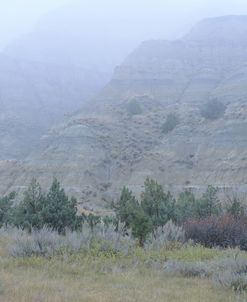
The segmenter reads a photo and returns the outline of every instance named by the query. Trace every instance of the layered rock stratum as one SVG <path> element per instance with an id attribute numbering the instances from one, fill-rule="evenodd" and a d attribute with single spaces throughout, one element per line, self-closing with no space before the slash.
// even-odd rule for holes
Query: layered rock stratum
<path id="1" fill-rule="evenodd" d="M 205 20 L 195 26 L 190 33 L 181 40 L 173 41 L 148 41 L 143 43 L 131 54 L 126 59 L 122 65 L 117 67 L 111 81 L 94 100 L 58 127 L 52 129 L 39 141 L 39 149 L 29 155 L 22 161 L 9 162 L 5 161 L 1 162 L 0 187 L 2 194 L 13 188 L 19 190 L 27 185 L 32 177 L 36 177 L 46 188 L 54 176 L 60 180 L 68 192 L 77 196 L 83 204 L 103 205 L 102 201 L 116 198 L 122 186 L 127 185 L 137 193 L 141 190 L 144 179 L 149 176 L 154 178 L 167 187 L 175 190 L 185 187 L 203 188 L 209 184 L 222 187 L 233 187 L 240 191 L 247 191 L 247 16 L 228 16 Z M 225 109 L 222 115 L 215 119 L 204 118 L 201 108 L 210 102 L 221 103 Z M 162 133 L 162 126 L 169 114 L 176 114 L 180 123 L 169 133 Z M 132 114 L 128 107 L 134 103 L 140 109 L 138 114 Z"/>

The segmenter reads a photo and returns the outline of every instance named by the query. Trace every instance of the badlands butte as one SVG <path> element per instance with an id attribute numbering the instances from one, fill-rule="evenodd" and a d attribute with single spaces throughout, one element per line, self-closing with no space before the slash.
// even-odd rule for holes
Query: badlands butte
<path id="1" fill-rule="evenodd" d="M 33 176 L 45 187 L 49 186 L 55 175 L 68 192 L 76 196 L 79 202 L 86 203 L 93 207 L 104 206 L 104 200 L 115 199 L 124 185 L 129 186 L 136 193 L 140 192 L 144 181 L 147 176 L 154 178 L 166 187 L 175 191 L 185 187 L 192 187 L 199 190 L 210 184 L 224 188 L 232 187 L 242 192 L 247 192 L 247 16 L 227 16 L 205 20 L 194 26 L 189 34 L 180 40 L 172 41 L 145 41 L 131 53 L 120 66 L 116 67 L 111 81 L 94 97 L 88 102 L 84 103 L 78 111 L 52 127 L 40 136 L 33 138 L 39 142 L 36 147 L 28 152 L 26 148 L 23 156 L 6 158 L 6 152 L 0 163 L 0 193 L 4 194 L 12 190 L 21 191 L 28 185 Z M 168 131 L 166 122 L 168 116 L 173 117 L 173 126 Z M 24 136 L 32 138 L 28 128 Z M 12 129 L 5 128 L 6 133 Z M 9 154 L 15 154 L 9 149 Z M 217 109 L 219 114 L 214 116 Z M 32 147 L 30 139 L 28 143 Z"/>

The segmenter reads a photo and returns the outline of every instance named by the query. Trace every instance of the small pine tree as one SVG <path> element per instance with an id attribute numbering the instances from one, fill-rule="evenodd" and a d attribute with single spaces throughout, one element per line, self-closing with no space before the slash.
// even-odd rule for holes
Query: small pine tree
<path id="1" fill-rule="evenodd" d="M 120 198 L 118 202 L 114 206 L 114 207 L 118 221 L 125 224 L 124 225 L 126 233 L 128 229 L 131 229 L 134 238 L 138 239 L 139 244 L 142 248 L 144 245 L 144 243 L 148 235 L 152 230 L 152 224 L 150 218 L 146 214 L 143 209 L 141 205 L 130 190 L 128 188 L 124 187 L 122 190 Z"/>
<path id="2" fill-rule="evenodd" d="M 26 229 L 30 232 L 33 228 L 35 229 L 39 229 L 43 227 L 43 221 L 41 213 L 45 198 L 40 185 L 37 180 L 33 178 L 28 188 L 24 193 L 24 198 L 22 202 L 16 207 L 14 217 L 14 224 L 19 227 Z"/>
<path id="3" fill-rule="evenodd" d="M 16 196 L 16 194 L 17 193 L 13 192 L 8 195 L 4 197 L 0 198 L 0 228 L 7 225 L 7 224 L 11 223 L 12 219 L 12 208 L 14 200 Z"/>
<path id="4" fill-rule="evenodd" d="M 159 227 L 164 225 L 170 220 L 174 220 L 174 213 L 175 201 L 173 197 L 169 192 L 165 193 L 162 186 L 155 181 L 147 177 L 144 184 L 145 188 L 142 194 L 141 199 L 141 205 L 146 215 L 151 219 L 153 230 L 155 230 Z"/>
<path id="5" fill-rule="evenodd" d="M 197 214 L 199 218 L 209 217 L 210 216 L 215 215 L 219 215 L 221 211 L 221 206 L 220 201 L 217 194 L 218 193 L 218 189 L 212 186 L 208 186 L 207 190 L 206 191 L 199 200 L 197 204 Z"/>
<path id="6" fill-rule="evenodd" d="M 198 205 L 197 207 L 197 202 L 196 198 L 194 194 L 191 190 L 186 190 L 179 195 L 176 205 L 175 210 L 175 221 L 180 224 L 189 219 L 190 218 L 197 217 L 197 211 Z"/>
<path id="7" fill-rule="evenodd" d="M 149 234 L 152 232 L 153 228 L 151 219 L 147 216 L 140 204 L 134 208 L 132 208 L 132 218 L 133 218 L 130 223 L 131 231 L 132 229 L 132 234 L 134 238 L 138 239 L 138 242 L 139 246 L 143 248 L 146 240 Z"/>
<path id="8" fill-rule="evenodd" d="M 54 179 L 50 189 L 45 199 L 44 206 L 42 210 L 42 215 L 44 222 L 44 224 L 53 229 L 58 231 L 60 233 L 64 233 L 66 228 L 67 227 L 71 229 L 76 229 L 78 226 L 77 208 L 76 207 L 78 201 L 74 198 L 69 199 L 65 193 L 64 189 L 60 187 L 60 184 L 57 179 Z"/>
<path id="9" fill-rule="evenodd" d="M 226 212 L 236 218 L 238 218 L 244 215 L 244 207 L 241 201 L 236 197 L 235 196 L 226 207 Z"/>
<path id="10" fill-rule="evenodd" d="M 125 227 L 125 230 L 129 229 L 131 226 L 133 219 L 134 210 L 138 205 L 138 201 L 130 190 L 126 187 L 125 186 L 122 190 L 120 197 L 117 203 L 112 205 L 116 213 L 117 218 L 119 222 L 124 223 Z"/>

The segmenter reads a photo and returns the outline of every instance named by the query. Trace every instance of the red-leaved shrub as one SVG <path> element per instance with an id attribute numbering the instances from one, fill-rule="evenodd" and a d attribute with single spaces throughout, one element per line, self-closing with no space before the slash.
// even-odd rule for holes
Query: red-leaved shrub
<path id="1" fill-rule="evenodd" d="M 243 250 L 247 250 L 247 217 L 243 216 L 238 218 L 228 215 L 223 215 L 219 217 L 213 216 L 202 219 L 192 219 L 187 221 L 184 225 L 185 235 L 187 240 L 192 239 L 196 243 L 202 244 L 206 247 L 216 247 L 216 246 L 224 248 L 231 247 L 238 247 Z"/>

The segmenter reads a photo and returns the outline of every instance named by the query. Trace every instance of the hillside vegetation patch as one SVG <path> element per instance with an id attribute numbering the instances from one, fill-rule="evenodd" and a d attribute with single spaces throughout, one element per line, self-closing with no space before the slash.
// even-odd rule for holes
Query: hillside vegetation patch
<path id="1" fill-rule="evenodd" d="M 171 114 L 167 114 L 169 115 L 167 116 L 165 121 L 162 125 L 162 133 L 166 134 L 172 131 L 176 128 L 179 123 L 179 119 L 176 114 L 172 113 Z"/>
<path id="2" fill-rule="evenodd" d="M 201 116 L 209 120 L 215 120 L 223 116 L 225 112 L 226 108 L 226 106 L 222 103 L 216 99 L 215 100 L 211 100 L 206 103 L 201 109 Z"/>

